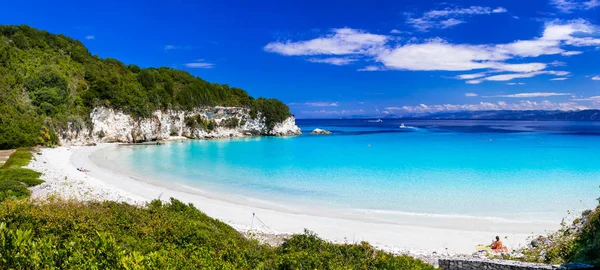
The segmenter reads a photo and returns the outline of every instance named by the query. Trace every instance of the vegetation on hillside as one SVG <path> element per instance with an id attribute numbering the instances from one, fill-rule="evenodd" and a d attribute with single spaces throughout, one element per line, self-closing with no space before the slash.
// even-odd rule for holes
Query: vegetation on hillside
<path id="1" fill-rule="evenodd" d="M 421 261 L 407 256 L 396 256 L 376 250 L 366 243 L 356 244 L 330 244 L 309 232 L 291 237 L 278 247 L 271 247 L 246 238 L 226 224 L 209 217 L 190 205 L 171 199 L 170 204 L 155 200 L 142 208 L 122 203 L 107 202 L 101 203 L 86 203 L 55 201 L 35 204 L 26 200 L 16 201 L 7 201 L 0 203 L 0 265 L 9 269 L 202 269 L 435 269 Z"/>
<path id="2" fill-rule="evenodd" d="M 187 72 L 164 67 L 158 68 L 141 68 L 135 65 L 126 65 L 115 59 L 102 59 L 95 55 L 91 55 L 81 42 L 62 35 L 52 34 L 23 25 L 24 26 L 0 26 L 0 149 L 4 149 L 45 144 L 58 143 L 56 133 L 66 129 L 69 122 L 74 130 L 82 130 L 86 125 L 90 125 L 89 114 L 94 107 L 105 106 L 121 110 L 136 117 L 146 117 L 158 109 L 176 109 L 191 110 L 198 107 L 219 105 L 249 107 L 264 114 L 270 128 L 290 115 L 289 108 L 280 101 L 273 99 L 254 99 L 241 89 L 220 84 L 210 83 L 193 76 Z M 40 141 L 40 134 L 46 126 L 50 140 Z"/>
<path id="3" fill-rule="evenodd" d="M 0 168 L 0 201 L 9 200 L 14 200 L 28 197 L 30 193 L 27 187 L 35 186 L 44 182 L 38 178 L 42 175 L 38 172 L 28 169 L 22 167 L 27 165 L 30 162 L 32 155 L 30 151 L 26 149 L 19 149 L 12 154 L 9 158 Z"/>
<path id="4" fill-rule="evenodd" d="M 584 211 L 580 217 L 574 219 L 571 224 L 563 223 L 561 229 L 545 237 L 540 237 L 533 239 L 530 246 L 522 251 L 524 255 L 523 260 L 528 261 L 556 264 L 560 264 L 568 262 L 576 262 L 589 264 L 600 267 L 600 204 L 593 210 Z"/>

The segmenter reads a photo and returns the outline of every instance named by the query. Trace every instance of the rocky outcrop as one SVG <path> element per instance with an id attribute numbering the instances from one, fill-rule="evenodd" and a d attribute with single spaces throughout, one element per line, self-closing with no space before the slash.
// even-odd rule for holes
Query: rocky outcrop
<path id="1" fill-rule="evenodd" d="M 165 111 L 156 110 L 151 117 L 138 119 L 122 112 L 102 107 L 94 109 L 90 116 L 92 124 L 92 129 L 85 128 L 77 130 L 70 128 L 61 134 L 61 144 L 84 144 L 100 142 L 141 142 L 145 141 L 179 139 L 187 138 L 192 139 L 206 139 L 263 135 L 272 136 L 291 136 L 301 134 L 300 130 L 295 124 L 295 120 L 293 116 L 278 124 L 271 130 L 266 127 L 265 120 L 260 114 L 255 118 L 251 118 L 249 109 L 237 107 L 212 107 L 199 109 L 192 111 L 169 110 Z M 209 126 L 193 125 L 195 119 L 199 119 L 204 124 Z"/>
<path id="2" fill-rule="evenodd" d="M 311 133 L 311 134 L 316 135 L 327 135 L 332 134 L 331 131 L 324 130 L 319 128 L 314 129 Z"/>

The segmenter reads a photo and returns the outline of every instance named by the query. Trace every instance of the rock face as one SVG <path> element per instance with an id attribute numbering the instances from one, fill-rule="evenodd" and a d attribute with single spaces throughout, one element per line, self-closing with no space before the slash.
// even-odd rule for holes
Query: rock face
<path id="1" fill-rule="evenodd" d="M 264 117 L 250 118 L 249 109 L 237 107 L 211 107 L 188 111 L 171 110 L 163 111 L 157 110 L 148 118 L 136 119 L 130 115 L 108 108 L 101 107 L 93 110 L 90 116 L 93 127 L 91 131 L 87 128 L 77 131 L 70 129 L 60 135 L 62 144 L 80 145 L 101 142 L 137 142 L 157 140 L 189 139 L 205 139 L 262 135 L 273 136 L 291 136 L 301 134 L 300 130 L 295 124 L 295 120 L 293 116 L 278 124 L 271 130 L 267 130 Z M 189 126 L 189 121 L 194 118 L 209 122 L 214 122 L 213 129 Z M 238 120 L 238 126 L 226 125 L 234 118 Z"/>
<path id="2" fill-rule="evenodd" d="M 318 135 L 326 135 L 333 134 L 329 131 L 318 128 L 314 129 L 311 133 L 311 134 Z"/>

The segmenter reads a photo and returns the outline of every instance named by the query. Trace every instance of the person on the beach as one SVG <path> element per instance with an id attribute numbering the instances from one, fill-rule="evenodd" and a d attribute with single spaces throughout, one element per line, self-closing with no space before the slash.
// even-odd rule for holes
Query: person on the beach
<path id="1" fill-rule="evenodd" d="M 490 246 L 491 249 L 496 252 L 500 252 L 503 251 L 504 246 L 503 245 L 502 240 L 501 242 L 499 236 L 496 236 L 495 241 L 494 240 Z"/>

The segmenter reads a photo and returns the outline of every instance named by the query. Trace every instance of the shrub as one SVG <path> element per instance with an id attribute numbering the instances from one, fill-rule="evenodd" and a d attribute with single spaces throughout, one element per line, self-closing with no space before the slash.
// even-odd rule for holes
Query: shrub
<path id="1" fill-rule="evenodd" d="M 210 218 L 191 205 L 172 199 L 168 204 L 155 199 L 142 208 L 123 203 L 107 202 L 84 203 L 58 200 L 40 203 L 28 201 L 5 201 L 0 203 L 0 265 L 8 269 L 32 269 L 47 268 L 70 269 L 78 268 L 89 269 L 418 269 L 435 269 L 421 261 L 405 256 L 395 256 L 375 249 L 366 243 L 349 245 L 332 244 L 320 239 L 311 232 L 293 236 L 280 247 L 271 247 L 246 238 L 223 222 Z"/>
<path id="2" fill-rule="evenodd" d="M 27 149 L 19 149 L 13 153 L 2 167 L 0 167 L 0 201 L 7 199 L 20 199 L 29 196 L 30 192 L 27 188 L 33 186 L 43 183 L 43 181 L 39 179 L 41 173 L 28 169 L 20 168 L 28 164 L 32 157 L 31 152 Z"/>
<path id="3" fill-rule="evenodd" d="M 32 158 L 32 156 L 31 152 L 27 149 L 19 149 L 10 155 L 9 159 L 0 167 L 0 169 L 16 168 L 20 167 L 25 166 L 29 163 Z"/>
<path id="4" fill-rule="evenodd" d="M 232 129 L 239 127 L 240 123 L 240 121 L 238 118 L 234 117 L 230 118 L 228 118 L 221 121 L 219 125 L 219 126 Z"/>

